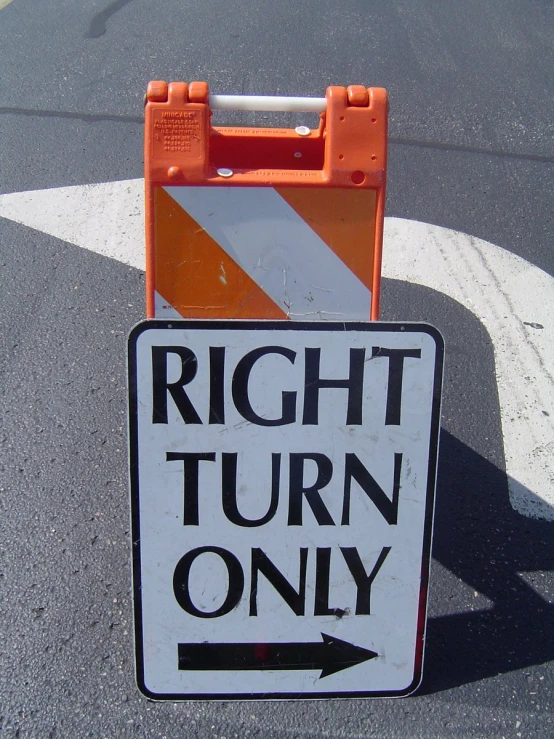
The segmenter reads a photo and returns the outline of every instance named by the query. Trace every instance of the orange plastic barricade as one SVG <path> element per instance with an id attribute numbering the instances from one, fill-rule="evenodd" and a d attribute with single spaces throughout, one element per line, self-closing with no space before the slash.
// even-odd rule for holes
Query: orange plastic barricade
<path id="1" fill-rule="evenodd" d="M 145 119 L 146 240 L 147 250 L 147 317 L 152 318 L 228 318 L 318 320 L 378 320 L 387 151 L 387 94 L 383 88 L 329 86 L 325 98 L 284 98 L 211 95 L 206 82 L 153 82 L 147 87 Z M 319 111 L 320 119 L 318 130 L 300 126 L 295 129 L 211 127 L 212 109 Z"/>

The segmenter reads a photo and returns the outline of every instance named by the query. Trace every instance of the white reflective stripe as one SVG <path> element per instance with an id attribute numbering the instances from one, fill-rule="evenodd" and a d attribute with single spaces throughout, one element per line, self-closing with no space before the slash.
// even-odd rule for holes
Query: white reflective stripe
<path id="1" fill-rule="evenodd" d="M 161 296 L 157 291 L 154 291 L 154 315 L 156 319 L 182 319 L 182 315 Z"/>
<path id="2" fill-rule="evenodd" d="M 262 111 L 305 112 L 313 112 L 317 113 L 324 112 L 327 106 L 326 98 L 294 97 L 237 95 L 210 95 L 209 103 L 211 110 L 229 110 Z"/>
<path id="3" fill-rule="evenodd" d="M 371 301 L 371 292 L 328 246 L 272 187 L 166 187 L 166 191 L 282 309 L 293 320 L 369 320 Z"/>

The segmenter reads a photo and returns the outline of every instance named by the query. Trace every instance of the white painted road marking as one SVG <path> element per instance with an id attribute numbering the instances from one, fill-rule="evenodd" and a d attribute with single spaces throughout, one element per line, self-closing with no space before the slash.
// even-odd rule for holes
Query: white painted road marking
<path id="1" fill-rule="evenodd" d="M 383 276 L 423 285 L 448 295 L 476 315 L 489 332 L 494 348 L 505 456 L 511 503 L 515 510 L 529 517 L 554 521 L 554 326 L 550 314 L 554 299 L 554 278 L 525 260 L 493 244 L 442 227 L 396 218 L 386 218 Z M 0 195 L 0 215 L 74 244 L 140 269 L 144 269 L 143 179 Z"/>
<path id="2" fill-rule="evenodd" d="M 493 342 L 507 473 L 509 477 L 510 500 L 513 507 L 523 515 L 554 520 L 554 330 L 551 316 L 554 299 L 554 278 L 525 260 L 495 245 L 455 231 L 414 221 L 389 218 L 386 225 L 383 276 L 421 284 L 446 294 L 473 312 L 486 328 Z"/>
<path id="3" fill-rule="evenodd" d="M 130 180 L 93 185 L 66 187 L 0 195 L 0 215 L 101 255 L 112 258 L 141 270 L 145 270 L 144 235 L 144 180 Z"/>

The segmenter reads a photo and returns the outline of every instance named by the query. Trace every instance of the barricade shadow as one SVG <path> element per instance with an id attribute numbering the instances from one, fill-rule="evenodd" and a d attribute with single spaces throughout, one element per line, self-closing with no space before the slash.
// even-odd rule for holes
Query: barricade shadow
<path id="1" fill-rule="evenodd" d="M 458 578 L 492 602 L 485 610 L 468 611 L 429 619 L 427 634 L 423 683 L 417 694 L 428 694 L 554 659 L 554 605 L 548 602 L 548 591 L 539 592 L 528 584 L 519 573 L 532 573 L 541 585 L 546 583 L 545 571 L 554 570 L 554 523 L 526 518 L 510 507 L 505 473 L 442 429 L 433 546 L 433 557 Z M 434 578 L 431 573 L 431 593 Z"/>
<path id="2" fill-rule="evenodd" d="M 554 660 L 554 579 L 554 523 L 526 517 L 515 511 L 510 504 L 507 478 L 503 468 L 502 432 L 494 362 L 493 340 L 476 316 L 448 296 L 418 285 L 394 280 L 383 280 L 383 320 L 426 321 L 436 326 L 445 337 L 445 375 L 443 387 L 443 426 L 440 440 L 433 550 L 433 558 L 440 566 L 431 567 L 430 602 L 422 685 L 416 694 L 428 694 Z"/>

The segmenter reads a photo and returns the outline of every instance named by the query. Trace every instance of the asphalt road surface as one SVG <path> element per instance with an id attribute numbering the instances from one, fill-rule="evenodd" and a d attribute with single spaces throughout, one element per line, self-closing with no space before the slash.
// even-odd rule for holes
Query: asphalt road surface
<path id="1" fill-rule="evenodd" d="M 446 369 L 424 683 L 415 696 L 404 699 L 217 703 L 154 703 L 140 696 L 134 682 L 127 457 L 126 339 L 131 327 L 144 316 L 144 276 L 142 271 L 8 219 L 0 220 L 0 401 L 0 735 L 8 737 L 187 737 L 340 738 L 551 737 L 554 733 L 554 579 L 554 524 L 550 518 L 524 516 L 510 504 L 492 338 L 474 314 L 443 293 L 401 280 L 385 280 L 382 298 L 382 319 L 428 321 L 440 329 L 446 341 Z M 443 226 L 496 244 L 554 277 L 552 238 L 552 50 L 554 42 L 552 4 L 544 0 L 474 0 L 440 4 L 422 0 L 281 3 L 144 1 L 0 0 L 1 96 L 0 100 L 1 194 L 142 177 L 142 99 L 149 79 L 208 80 L 213 92 L 323 96 L 326 85 L 359 83 L 387 87 L 391 103 L 387 215 Z M 282 119 L 274 114 L 232 114 L 220 122 L 271 125 Z"/>

